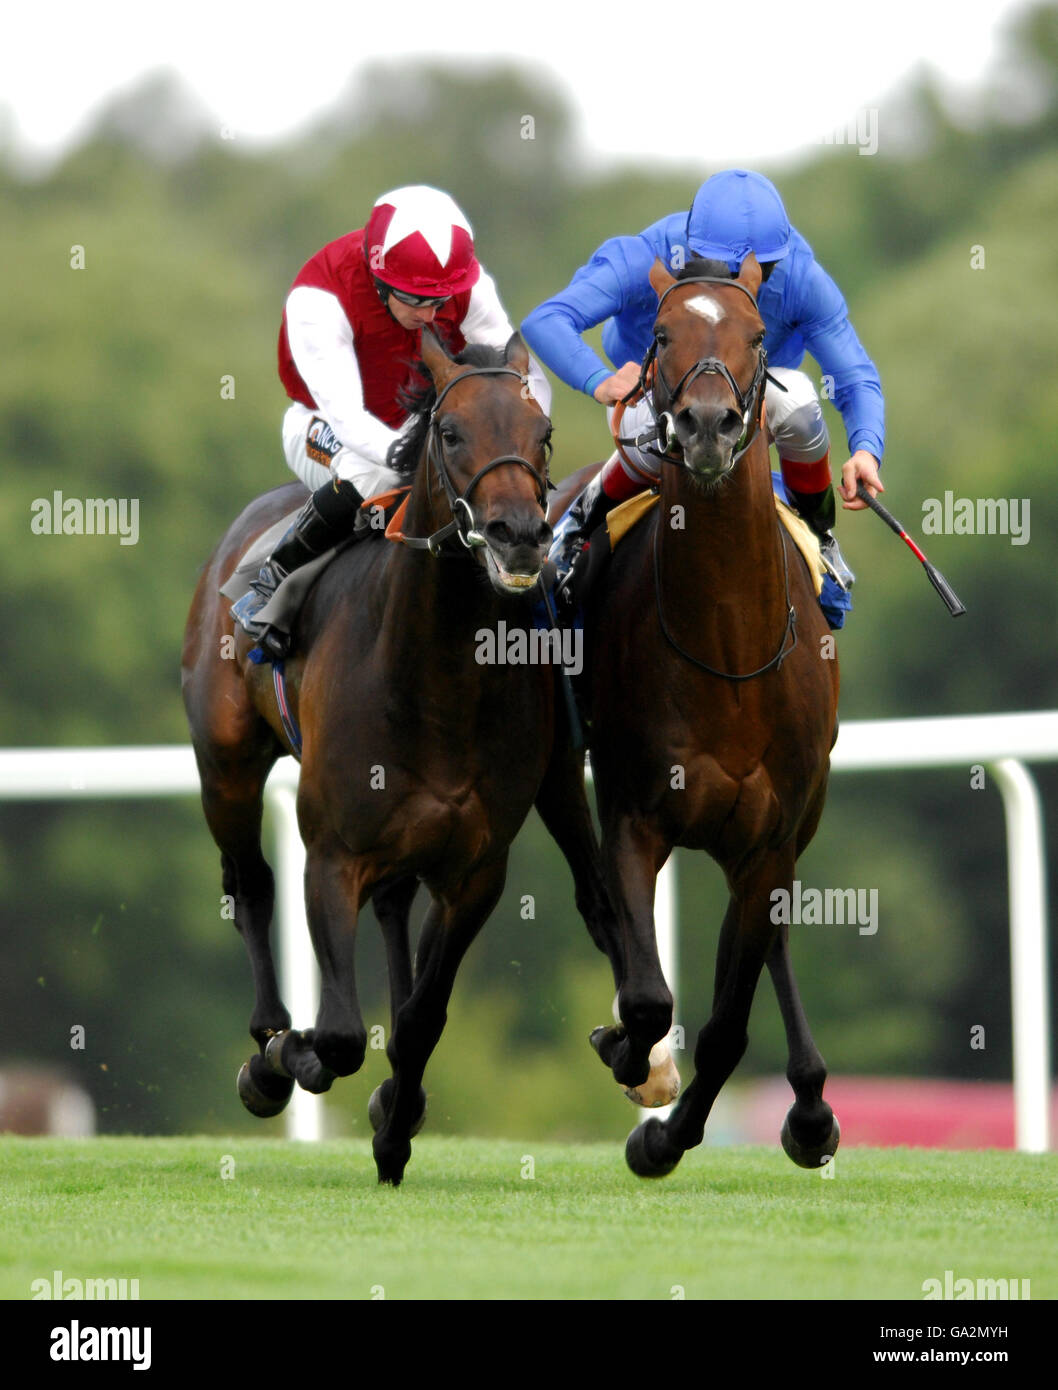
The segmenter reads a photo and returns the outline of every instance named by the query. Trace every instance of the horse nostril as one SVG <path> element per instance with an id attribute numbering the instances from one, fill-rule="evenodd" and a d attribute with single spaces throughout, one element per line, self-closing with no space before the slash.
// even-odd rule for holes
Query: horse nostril
<path id="1" fill-rule="evenodd" d="M 734 409 L 728 409 L 724 413 L 717 425 L 717 434 L 720 438 L 736 440 L 741 436 L 743 427 L 742 417 Z"/>
<path id="2" fill-rule="evenodd" d="M 681 443 L 687 444 L 695 440 L 704 441 L 732 442 L 738 439 L 742 432 L 742 419 L 736 410 L 729 408 L 718 410 L 690 405 L 678 413 L 675 422 Z"/>
<path id="3" fill-rule="evenodd" d="M 673 424 L 679 437 L 683 440 L 689 440 L 694 438 L 702 431 L 703 423 L 698 414 L 691 405 L 680 410 L 673 419 Z"/>
<path id="4" fill-rule="evenodd" d="M 536 531 L 536 542 L 539 547 L 549 547 L 553 538 L 553 529 L 545 519 L 541 519 L 538 523 Z"/>
<path id="5" fill-rule="evenodd" d="M 489 522 L 484 529 L 484 533 L 488 541 L 500 545 L 508 545 L 514 542 L 514 535 L 509 525 L 504 520 L 495 520 Z"/>

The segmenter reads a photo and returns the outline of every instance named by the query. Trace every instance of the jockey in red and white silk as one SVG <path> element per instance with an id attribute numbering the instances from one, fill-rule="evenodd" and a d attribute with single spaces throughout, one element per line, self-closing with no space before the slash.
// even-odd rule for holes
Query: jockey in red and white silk
<path id="1" fill-rule="evenodd" d="M 289 650 L 289 635 L 256 620 L 288 573 L 346 539 L 362 501 L 396 486 L 403 479 L 387 466 L 387 454 L 410 418 L 401 403 L 402 392 L 427 383 L 416 374 L 423 328 L 429 325 L 453 355 L 472 343 L 503 350 L 514 332 L 492 280 L 477 262 L 470 223 L 448 194 L 423 185 L 397 189 L 377 199 L 366 226 L 326 245 L 301 268 L 286 299 L 278 346 L 279 375 L 292 402 L 283 420 L 283 447 L 290 468 L 314 494 L 265 563 L 250 592 L 233 605 L 232 615 L 259 644 L 251 656 L 256 660 L 280 660 Z M 551 389 L 539 366 L 532 361 L 528 385 L 546 414 L 550 406 Z"/>
<path id="2" fill-rule="evenodd" d="M 409 364 L 419 359 L 422 328 L 428 324 L 453 355 L 472 342 L 503 349 L 514 331 L 491 279 L 476 260 L 470 224 L 449 195 L 421 186 L 397 190 L 378 199 L 366 227 L 326 245 L 301 268 L 287 297 L 278 344 L 279 374 L 292 403 L 283 423 L 284 450 L 290 467 L 313 491 L 331 476 L 350 481 L 365 498 L 386 490 L 400 480 L 386 465 L 386 455 L 408 417 L 399 400 L 400 391 L 419 382 Z M 307 438 L 312 420 L 320 416 L 331 429 L 337 448 L 330 460 Z M 550 405 L 550 386 L 536 364 L 530 376 L 532 391 L 546 413 Z M 396 296 L 437 301 L 409 306 Z"/>

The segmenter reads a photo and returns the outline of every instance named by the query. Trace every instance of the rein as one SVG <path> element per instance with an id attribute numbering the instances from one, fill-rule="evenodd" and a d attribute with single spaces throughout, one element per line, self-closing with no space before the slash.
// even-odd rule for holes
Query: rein
<path id="1" fill-rule="evenodd" d="M 485 464 L 471 479 L 461 494 L 456 491 L 444 460 L 444 450 L 436 422 L 437 414 L 445 398 L 455 385 L 473 376 L 510 375 L 524 383 L 523 375 L 510 367 L 471 367 L 447 383 L 437 397 L 430 414 L 426 450 L 426 468 L 434 467 L 442 484 L 452 517 L 448 523 L 427 537 L 399 536 L 402 543 L 414 549 L 428 550 L 432 555 L 438 555 L 443 544 L 454 534 L 467 550 L 486 545 L 485 536 L 476 529 L 469 499 L 479 482 L 491 471 L 502 466 L 516 465 L 530 473 L 537 485 L 539 503 L 546 512 L 547 491 L 554 486 L 546 472 L 542 475 L 524 458 L 513 454 L 498 457 Z"/>
<path id="2" fill-rule="evenodd" d="M 779 645 L 779 649 L 770 661 L 753 671 L 746 673 L 730 673 L 712 667 L 685 650 L 672 636 L 665 619 L 662 603 L 662 589 L 658 535 L 660 528 L 660 520 L 654 533 L 653 561 L 656 607 L 660 629 L 667 642 L 680 656 L 698 669 L 718 677 L 734 682 L 743 682 L 764 674 L 773 669 L 779 670 L 784 660 L 797 647 L 796 610 L 790 599 L 788 554 L 785 529 L 780 525 L 780 535 L 782 546 L 785 598 L 787 613 L 786 622 Z"/>
<path id="3" fill-rule="evenodd" d="M 639 387 L 649 401 L 657 423 L 658 442 L 665 442 L 665 451 L 647 450 L 666 462 L 685 467 L 684 460 L 671 452 L 676 443 L 671 411 L 683 390 L 704 373 L 722 375 L 736 399 L 744 428 L 731 459 L 733 468 L 753 444 L 761 432 L 766 379 L 781 387 L 767 372 L 767 354 L 762 345 L 754 375 L 745 393 L 741 391 L 726 363 L 715 357 L 701 358 L 685 372 L 673 391 L 669 388 L 657 359 L 658 342 L 655 336 L 642 366 Z M 779 527 L 782 548 L 786 621 L 776 654 L 765 664 L 749 673 L 731 673 L 714 668 L 686 651 L 671 634 L 663 612 L 659 534 L 660 521 L 654 532 L 653 565 L 657 616 L 661 631 L 666 641 L 680 656 L 698 669 L 720 678 L 735 682 L 751 680 L 781 666 L 783 661 L 797 646 L 796 610 L 790 599 L 789 563 L 785 530 Z M 756 309 L 756 298 L 745 286 L 729 278 L 710 276 L 693 276 L 678 281 L 667 289 L 659 300 L 659 312 L 667 296 L 676 289 L 691 283 L 714 283 L 736 288 L 746 295 Z M 664 387 L 668 408 L 658 416 L 645 384 L 651 373 Z"/>

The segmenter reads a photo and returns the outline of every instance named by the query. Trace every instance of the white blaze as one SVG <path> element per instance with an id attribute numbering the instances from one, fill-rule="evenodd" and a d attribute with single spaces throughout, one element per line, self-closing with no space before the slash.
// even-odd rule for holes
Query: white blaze
<path id="1" fill-rule="evenodd" d="M 724 316 L 724 310 L 715 300 L 704 294 L 700 294 L 685 301 L 684 307 L 698 314 L 713 324 L 717 324 Z"/>

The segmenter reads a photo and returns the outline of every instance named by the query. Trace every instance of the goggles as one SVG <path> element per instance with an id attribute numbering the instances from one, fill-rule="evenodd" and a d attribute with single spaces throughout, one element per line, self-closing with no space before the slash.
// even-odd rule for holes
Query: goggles
<path id="1" fill-rule="evenodd" d="M 410 307 L 421 308 L 440 307 L 447 303 L 450 296 L 420 296 L 398 290 L 389 286 L 384 286 L 387 293 L 401 303 Z"/>

